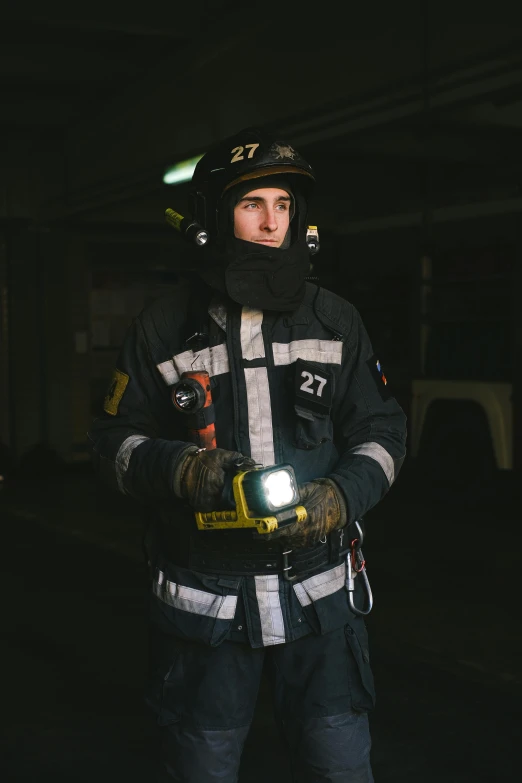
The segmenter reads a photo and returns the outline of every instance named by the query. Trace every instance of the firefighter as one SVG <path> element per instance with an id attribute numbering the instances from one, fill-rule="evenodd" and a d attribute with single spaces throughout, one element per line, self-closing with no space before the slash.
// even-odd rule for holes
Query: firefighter
<path id="1" fill-rule="evenodd" d="M 160 780 L 197 783 L 236 782 L 242 749 L 251 722 L 263 668 L 273 687 L 276 716 L 288 749 L 294 782 L 372 782 L 368 713 L 375 703 L 365 621 L 351 610 L 346 587 L 346 557 L 357 521 L 383 498 L 396 478 L 405 454 L 405 417 L 391 391 L 356 308 L 338 295 L 308 282 L 311 249 L 317 249 L 317 237 L 307 229 L 307 207 L 314 182 L 313 169 L 291 145 L 260 130 L 247 128 L 208 151 L 196 166 L 191 185 L 192 217 L 209 240 L 191 251 L 197 271 L 139 314 L 128 331 L 105 402 L 105 412 L 93 423 L 90 435 L 100 474 L 144 507 L 148 521 L 147 547 L 151 571 L 150 666 L 147 697 L 163 736 Z M 264 536 L 248 530 L 197 530 L 193 512 L 220 509 L 227 477 L 241 459 L 244 467 L 288 463 L 294 468 L 307 518 Z M 190 369 L 209 372 L 217 448 L 202 450 L 187 437 L 187 420 L 172 404 L 171 389 Z"/>

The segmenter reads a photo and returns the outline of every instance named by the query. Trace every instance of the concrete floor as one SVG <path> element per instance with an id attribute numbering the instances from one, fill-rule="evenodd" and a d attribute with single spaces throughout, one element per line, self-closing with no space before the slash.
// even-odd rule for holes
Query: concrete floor
<path id="1" fill-rule="evenodd" d="M 146 576 L 140 553 L 140 526 L 130 505 L 106 495 L 88 474 L 60 477 L 48 482 L 18 482 L 4 488 L 0 497 L 3 537 L 1 554 L 3 678 L 2 698 L 4 718 L 0 774 L 7 781 L 51 780 L 55 782 L 153 781 L 154 733 L 141 701 L 146 657 Z M 459 507 L 449 514 L 445 505 L 406 505 L 398 498 L 393 502 L 384 501 L 366 520 L 370 531 L 366 551 L 376 604 L 368 623 L 378 702 L 371 718 L 375 783 L 474 783 L 518 780 L 522 769 L 520 753 L 522 672 L 520 613 L 516 590 L 521 556 L 519 521 L 507 510 Z M 269 690 L 263 687 L 243 758 L 240 783 L 287 782 L 288 768 L 272 721 Z"/>

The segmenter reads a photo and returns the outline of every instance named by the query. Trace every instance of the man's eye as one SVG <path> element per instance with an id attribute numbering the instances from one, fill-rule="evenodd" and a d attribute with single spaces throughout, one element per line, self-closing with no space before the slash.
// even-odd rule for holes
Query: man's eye
<path id="1" fill-rule="evenodd" d="M 288 205 L 285 203 L 280 203 L 282 204 L 278 204 L 277 207 L 280 211 L 285 211 L 288 209 Z"/>

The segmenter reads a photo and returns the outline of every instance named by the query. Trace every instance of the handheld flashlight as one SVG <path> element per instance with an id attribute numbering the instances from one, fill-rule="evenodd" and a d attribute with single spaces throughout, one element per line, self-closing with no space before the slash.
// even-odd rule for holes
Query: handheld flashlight
<path id="1" fill-rule="evenodd" d="M 208 233 L 201 225 L 196 222 L 184 217 L 170 207 L 165 210 L 165 220 L 189 241 L 193 242 L 199 246 L 205 245 L 208 241 L 209 237 Z"/>
<path id="2" fill-rule="evenodd" d="M 307 510 L 299 504 L 299 491 L 293 467 L 289 463 L 266 468 L 257 467 L 244 471 L 240 470 L 232 479 L 232 489 L 235 508 L 230 510 L 203 512 L 196 512 L 197 529 L 204 530 L 253 528 L 260 534 L 266 534 L 293 523 L 306 521 Z"/>
<path id="3" fill-rule="evenodd" d="M 186 423 L 188 431 L 188 438 L 201 448 L 210 449 L 216 448 L 215 420 L 214 407 L 212 401 L 210 377 L 207 371 L 191 371 L 182 373 L 179 381 L 172 387 L 171 398 L 175 409 L 187 417 Z"/>

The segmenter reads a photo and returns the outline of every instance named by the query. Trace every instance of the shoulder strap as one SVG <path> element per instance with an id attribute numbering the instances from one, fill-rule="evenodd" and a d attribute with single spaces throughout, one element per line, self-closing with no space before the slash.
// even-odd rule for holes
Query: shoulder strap
<path id="1" fill-rule="evenodd" d="M 338 339 L 344 340 L 348 335 L 351 329 L 351 322 L 352 306 L 344 300 L 326 289 L 320 287 L 316 287 L 317 289 L 314 297 L 313 304 L 314 313 L 320 322 L 328 329 L 334 332 Z"/>

